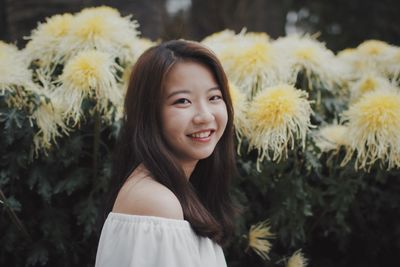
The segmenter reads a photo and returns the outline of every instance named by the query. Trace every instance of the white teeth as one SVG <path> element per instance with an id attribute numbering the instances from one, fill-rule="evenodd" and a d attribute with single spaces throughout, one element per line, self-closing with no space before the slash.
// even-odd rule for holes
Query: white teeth
<path id="1" fill-rule="evenodd" d="M 208 137 L 211 133 L 211 131 L 206 131 L 208 132 L 203 132 L 192 134 L 191 133 L 191 137 L 198 138 L 204 138 Z"/>

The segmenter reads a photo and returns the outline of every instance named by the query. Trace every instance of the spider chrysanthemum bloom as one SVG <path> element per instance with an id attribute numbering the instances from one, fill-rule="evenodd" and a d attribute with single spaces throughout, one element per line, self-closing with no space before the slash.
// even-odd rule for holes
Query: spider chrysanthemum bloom
<path id="1" fill-rule="evenodd" d="M 343 119 L 347 121 L 349 142 L 350 148 L 347 153 L 343 164 L 347 163 L 350 159 L 354 152 L 356 152 L 356 160 L 355 165 L 356 169 L 364 169 L 368 170 L 375 162 L 380 161 L 381 164 L 387 164 L 387 168 L 400 167 L 400 135 L 398 134 L 400 131 L 400 92 L 397 90 L 380 90 L 363 95 L 359 101 L 352 105 L 343 115 Z"/>
<path id="2" fill-rule="evenodd" d="M 10 90 L 12 86 L 25 84 L 27 81 L 31 80 L 31 72 L 28 70 L 27 65 L 23 59 L 23 56 L 16 46 L 9 44 L 0 41 L 0 89 L 3 93 L 4 90 Z"/>
<path id="3" fill-rule="evenodd" d="M 90 98 L 96 100 L 96 110 L 103 114 L 109 114 L 108 109 L 110 103 L 115 106 L 120 104 L 122 96 L 121 89 L 118 84 L 116 72 L 121 68 L 114 62 L 113 57 L 106 53 L 93 50 L 91 51 L 83 51 L 69 61 L 68 61 L 60 78 L 59 82 L 61 83 L 60 87 L 55 90 L 54 97 L 63 99 L 67 102 L 66 113 L 68 119 L 73 119 L 74 122 L 78 122 L 80 117 L 82 101 L 86 98 Z"/>
<path id="4" fill-rule="evenodd" d="M 250 248 L 255 252 L 264 260 L 270 259 L 269 258 L 268 254 L 270 251 L 272 246 L 269 240 L 268 239 L 276 238 L 275 237 L 275 235 L 271 233 L 271 229 L 270 224 L 268 220 L 264 221 L 263 221 L 251 226 L 248 235 L 248 248 Z"/>
<path id="5" fill-rule="evenodd" d="M 322 152 L 337 151 L 342 147 L 347 147 L 348 145 L 347 126 L 334 124 L 332 125 L 328 125 L 320 128 L 317 132 L 315 138 L 316 144 Z"/>
<path id="6" fill-rule="evenodd" d="M 16 46 L 5 43 L 0 40 L 0 93 L 2 96 L 6 92 L 11 92 L 10 96 L 7 100 L 7 104 L 12 107 L 21 108 L 27 104 L 27 95 L 33 93 L 37 93 L 37 88 L 32 81 L 32 73 L 28 68 L 26 62 L 22 53 L 18 50 Z"/>
<path id="7" fill-rule="evenodd" d="M 132 60 L 134 61 L 130 62 L 132 64 L 137 61 L 141 54 L 149 48 L 158 44 L 158 42 L 151 41 L 150 39 L 144 38 L 137 38 L 131 47 L 133 49 L 132 54 L 133 55 Z"/>
<path id="8" fill-rule="evenodd" d="M 44 152 L 51 148 L 53 143 L 56 143 L 56 138 L 68 133 L 68 128 L 65 124 L 63 116 L 63 102 L 57 104 L 57 101 L 65 101 L 60 99 L 54 98 L 45 99 L 42 95 L 39 107 L 35 110 L 31 117 L 35 121 L 37 126 L 39 130 L 34 137 L 35 153 L 36 151 L 36 155 L 41 148 Z"/>
<path id="9" fill-rule="evenodd" d="M 227 47 L 232 41 L 235 41 L 236 36 L 234 31 L 225 29 L 227 30 L 214 33 L 208 36 L 200 42 L 210 48 L 213 52 L 217 54 L 217 56 L 220 56 L 221 54 Z"/>
<path id="10" fill-rule="evenodd" d="M 229 79 L 238 86 L 239 90 L 245 93 L 250 100 L 256 93 L 264 88 L 275 84 L 287 82 L 289 80 L 286 66 L 282 64 L 281 55 L 277 53 L 271 45 L 268 37 L 266 34 L 258 33 L 240 33 L 227 45 L 225 49 L 218 53 Z"/>
<path id="11" fill-rule="evenodd" d="M 239 139 L 246 131 L 247 127 L 246 125 L 247 121 L 245 113 L 247 109 L 248 104 L 246 98 L 246 96 L 240 91 L 238 89 L 233 83 L 229 83 L 230 95 L 232 100 L 232 104 L 234 109 L 234 123 L 237 135 Z"/>
<path id="12" fill-rule="evenodd" d="M 393 86 L 386 77 L 381 76 L 379 73 L 367 72 L 369 73 L 366 73 L 350 86 L 351 99 L 356 102 L 360 97 L 366 93 L 372 92 L 384 88 L 389 88 Z"/>
<path id="13" fill-rule="evenodd" d="M 47 73 L 51 72 L 56 65 L 62 61 L 63 57 L 59 50 L 60 45 L 64 42 L 64 38 L 70 33 L 70 29 L 74 19 L 72 14 L 67 13 L 60 15 L 55 15 L 46 19 L 45 23 L 40 23 L 37 28 L 33 30 L 31 36 L 28 37 L 29 40 L 24 51 L 27 57 L 31 61 L 36 60 L 38 65 Z"/>
<path id="14" fill-rule="evenodd" d="M 64 41 L 59 47 L 60 53 L 68 58 L 75 55 L 80 51 L 85 50 L 90 50 L 94 49 L 111 54 L 112 55 L 119 58 L 123 62 L 132 62 L 135 55 L 131 54 L 136 50 L 132 47 L 137 39 L 138 33 L 137 29 L 138 25 L 137 22 L 128 17 L 121 17 L 117 10 L 109 7 L 98 7 L 94 8 L 87 8 L 76 14 L 70 29 L 70 33 Z"/>
<path id="15" fill-rule="evenodd" d="M 312 126 L 310 121 L 310 117 L 313 112 L 310 105 L 310 101 L 307 101 L 308 93 L 302 90 L 299 90 L 290 85 L 280 85 L 265 89 L 256 96 L 250 104 L 247 114 L 249 129 L 248 135 L 249 143 L 249 149 L 256 148 L 259 152 L 257 166 L 264 158 L 271 159 L 270 154 L 272 152 L 272 160 L 279 160 L 283 157 L 287 157 L 287 148 L 294 149 L 295 139 L 300 139 L 303 149 L 305 146 L 306 134 Z"/>
<path id="16" fill-rule="evenodd" d="M 343 78 L 346 80 L 355 80 L 360 78 L 360 73 L 364 73 L 366 70 L 370 71 L 370 70 L 366 65 L 364 61 L 360 58 L 359 54 L 355 48 L 346 48 L 338 53 L 336 57 L 337 61 L 343 66 Z"/>
<path id="17" fill-rule="evenodd" d="M 367 40 L 360 44 L 357 48 L 340 52 L 338 55 L 339 60 L 347 64 L 351 69 L 351 78 L 359 78 L 366 72 L 376 72 L 383 76 L 394 75 L 391 73 L 393 64 L 391 63 L 396 56 L 396 48 L 382 41 L 376 40 Z M 393 65 L 397 65 L 396 63 Z"/>
<path id="18" fill-rule="evenodd" d="M 308 262 L 301 251 L 302 250 L 298 250 L 291 256 L 287 262 L 286 267 L 306 267 Z"/>
<path id="19" fill-rule="evenodd" d="M 131 60 L 132 61 L 126 62 L 122 76 L 122 81 L 124 84 L 124 89 L 126 89 L 128 85 L 131 72 L 134 64 L 143 52 L 147 50 L 149 48 L 153 46 L 157 45 L 157 42 L 154 42 L 146 38 L 137 38 L 135 42 L 133 44 L 131 48 L 133 49 L 132 52 L 133 58 L 132 56 Z"/>
<path id="20" fill-rule="evenodd" d="M 332 51 L 326 48 L 324 44 L 309 36 L 290 35 L 290 36 L 280 38 L 273 42 L 272 44 L 280 54 L 287 54 L 286 60 L 288 60 L 289 67 L 294 73 L 293 78 L 296 79 L 297 75 L 300 71 L 303 71 L 307 77 L 309 82 L 308 88 L 313 90 L 312 80 L 316 79 L 330 90 L 336 82 L 337 84 L 340 80 L 342 67 L 336 59 Z"/>
<path id="21" fill-rule="evenodd" d="M 391 46 L 391 53 L 387 53 L 384 57 L 384 66 L 386 66 L 386 73 L 390 79 L 396 81 L 399 86 L 400 80 L 400 47 L 395 46 Z"/>
<path id="22" fill-rule="evenodd" d="M 377 57 L 381 56 L 387 52 L 390 48 L 390 45 L 383 41 L 377 40 L 367 40 L 360 44 L 357 48 L 358 51 L 364 55 L 372 57 Z"/>

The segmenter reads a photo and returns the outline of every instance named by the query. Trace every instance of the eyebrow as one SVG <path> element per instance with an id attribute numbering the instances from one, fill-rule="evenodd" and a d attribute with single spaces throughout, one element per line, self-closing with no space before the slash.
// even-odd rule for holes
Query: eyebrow
<path id="1" fill-rule="evenodd" d="M 168 95 L 167 99 L 168 99 L 175 95 L 179 94 L 184 93 L 190 94 L 192 92 L 188 90 L 177 90 L 179 91 L 175 91 Z M 220 87 L 218 86 L 214 87 L 213 87 L 207 90 L 207 93 L 214 90 L 220 90 Z"/>

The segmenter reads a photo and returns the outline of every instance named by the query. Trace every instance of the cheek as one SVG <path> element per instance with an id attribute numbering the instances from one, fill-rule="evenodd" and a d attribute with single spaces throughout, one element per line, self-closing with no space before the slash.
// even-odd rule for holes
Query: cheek
<path id="1" fill-rule="evenodd" d="M 226 127 L 228 119 L 228 115 L 227 110 L 225 105 L 223 105 L 220 109 L 218 113 L 217 114 L 217 118 L 219 125 L 220 130 L 221 128 L 221 136 L 224 131 Z"/>
<path id="2" fill-rule="evenodd" d="M 183 112 L 180 110 L 166 109 L 168 110 L 165 110 L 162 117 L 163 125 L 163 130 L 166 131 L 166 134 L 175 134 L 180 132 L 184 130 L 188 121 L 188 112 Z"/>

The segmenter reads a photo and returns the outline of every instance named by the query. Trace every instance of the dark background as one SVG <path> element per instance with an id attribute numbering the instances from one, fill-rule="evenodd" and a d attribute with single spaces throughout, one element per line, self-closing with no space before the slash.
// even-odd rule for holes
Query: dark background
<path id="1" fill-rule="evenodd" d="M 52 15 L 68 12 L 76 12 L 85 7 L 103 5 L 115 7 L 124 15 L 132 14 L 134 18 L 138 20 L 143 37 L 147 37 L 153 40 L 182 38 L 199 40 L 212 33 L 226 29 L 232 29 L 238 32 L 244 27 L 251 31 L 264 31 L 274 38 L 286 35 L 288 28 L 310 33 L 320 33 L 319 40 L 325 42 L 330 49 L 336 51 L 349 47 L 353 47 L 368 39 L 377 39 L 385 41 L 391 44 L 400 45 L 400 0 L 331 0 L 218 0 L 192 0 L 190 5 L 185 9 L 172 13 L 167 10 L 167 0 L 136 0 L 132 1 L 122 0 L 89 0 L 85 1 L 71 0 L 0 0 L 0 39 L 15 43 L 22 48 L 26 41 L 22 37 L 29 35 L 30 31 L 36 27 L 37 23 Z M 175 0 L 176 3 L 189 1 Z"/>

